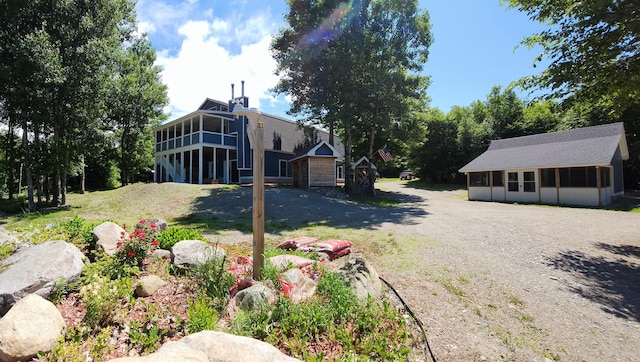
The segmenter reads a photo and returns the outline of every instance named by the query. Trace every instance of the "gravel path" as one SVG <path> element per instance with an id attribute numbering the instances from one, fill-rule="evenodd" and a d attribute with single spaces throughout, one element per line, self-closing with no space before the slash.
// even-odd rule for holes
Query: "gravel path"
<path id="1" fill-rule="evenodd" d="M 399 206 L 423 210 L 421 215 L 409 215 L 400 223 L 382 223 L 381 229 L 398 234 L 408 234 L 425 245 L 405 249 L 398 259 L 411 260 L 411 266 L 399 268 L 384 257 L 376 260 L 382 265 L 381 272 L 398 285 L 403 286 L 403 296 L 427 328 L 431 346 L 438 361 L 512 360 L 527 361 L 561 360 L 566 361 L 640 361 L 640 214 L 599 210 L 464 201 L 465 191 L 436 192 L 409 188 L 397 183 L 381 183 L 379 187 L 409 202 Z"/>
<path id="2" fill-rule="evenodd" d="M 399 206 L 387 208 L 377 208 L 302 190 L 279 188 L 267 189 L 265 195 L 267 223 L 274 222 L 293 226 L 310 222 L 325 223 L 334 227 L 357 228 L 374 232 L 390 241 L 378 251 L 364 240 L 357 241 L 353 247 L 364 250 L 381 275 L 395 286 L 425 327 L 431 347 L 438 361 L 640 361 L 640 214 L 599 210 L 465 201 L 466 191 L 430 191 L 411 188 L 401 182 L 377 183 L 383 194 L 403 200 Z M 200 203 L 200 211 L 218 218 L 231 213 L 250 220 L 251 188 L 242 188 L 237 191 L 217 194 Z M 227 234 L 224 239 L 236 238 L 251 242 L 251 235 Z"/>

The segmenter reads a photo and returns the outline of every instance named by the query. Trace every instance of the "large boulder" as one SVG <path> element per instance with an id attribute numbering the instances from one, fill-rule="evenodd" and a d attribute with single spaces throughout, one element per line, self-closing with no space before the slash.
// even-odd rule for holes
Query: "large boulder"
<path id="1" fill-rule="evenodd" d="M 46 298 L 49 296 L 56 283 L 61 281 L 68 283 L 78 279 L 84 267 L 84 255 L 72 244 L 61 241 L 49 241 L 41 244 L 29 247 L 21 247 L 9 258 L 0 261 L 0 315 L 5 314 L 14 303 L 28 295 L 34 293 Z"/>
<path id="2" fill-rule="evenodd" d="M 177 361 L 191 361 L 198 362 L 202 361 L 231 362 L 292 362 L 300 360 L 286 355 L 270 344 L 251 338 L 214 331 L 202 331 L 185 337 L 180 340 L 167 343 L 154 353 L 143 357 L 129 357 L 110 360 L 118 362 L 137 362 L 158 361 L 162 362 Z"/>
<path id="3" fill-rule="evenodd" d="M 52 350 L 56 345 L 63 332 L 65 325 L 64 319 L 58 309 L 49 301 L 35 294 L 31 294 L 23 298 L 12 307 L 9 311 L 0 321 L 0 361 L 8 362 L 30 360 L 40 351 L 47 352 Z"/>
<path id="4" fill-rule="evenodd" d="M 104 222 L 94 228 L 92 232 L 94 239 L 96 242 L 96 249 L 103 251 L 110 256 L 114 256 L 116 253 L 118 243 L 122 242 L 123 238 L 128 237 L 125 230 L 120 226 L 112 222 Z"/>
<path id="5" fill-rule="evenodd" d="M 237 306 L 243 310 L 257 310 L 262 308 L 267 305 L 275 303 L 276 296 L 273 290 L 264 284 L 260 283 L 257 283 L 249 287 L 238 292 L 235 297 Z"/>
<path id="6" fill-rule="evenodd" d="M 220 259 L 226 256 L 224 249 L 218 247 L 214 247 L 200 240 L 182 240 L 174 245 L 171 249 L 172 260 L 173 264 L 178 265 L 187 266 L 203 264 L 207 261 L 214 259 Z"/>
<path id="7" fill-rule="evenodd" d="M 355 292 L 358 298 L 365 299 L 369 296 L 377 299 L 381 294 L 381 282 L 378 274 L 374 268 L 368 263 L 363 255 L 358 253 L 353 253 L 345 257 L 334 260 L 333 262 L 336 267 L 336 271 L 348 282 Z"/>

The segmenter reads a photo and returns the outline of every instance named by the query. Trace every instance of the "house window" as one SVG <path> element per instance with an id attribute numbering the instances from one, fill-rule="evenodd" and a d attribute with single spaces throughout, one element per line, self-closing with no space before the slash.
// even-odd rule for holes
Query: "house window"
<path id="1" fill-rule="evenodd" d="M 504 172 L 502 171 L 492 171 L 492 182 L 494 187 L 504 187 L 504 175 L 503 177 Z"/>
<path id="2" fill-rule="evenodd" d="M 516 172 L 509 172 L 508 175 L 508 191 L 513 191 L 517 192 L 518 190 L 518 173 Z"/>
<path id="3" fill-rule="evenodd" d="M 337 169 L 337 178 L 341 178 L 340 179 L 344 178 L 344 170 L 343 166 L 339 166 L 335 169 Z"/>
<path id="4" fill-rule="evenodd" d="M 280 160 L 279 163 L 279 176 L 282 177 L 287 177 L 287 161 L 285 160 Z"/>
<path id="5" fill-rule="evenodd" d="M 471 172 L 469 176 L 469 186 L 478 187 L 484 187 L 489 186 L 488 177 L 488 172 Z"/>
<path id="6" fill-rule="evenodd" d="M 527 172 L 523 173 L 524 178 L 523 182 L 524 192 L 535 192 L 535 172 L 531 171 Z"/>
<path id="7" fill-rule="evenodd" d="M 557 169 L 552 168 L 550 169 L 541 169 L 541 187 L 555 187 L 556 185 L 555 170 Z"/>

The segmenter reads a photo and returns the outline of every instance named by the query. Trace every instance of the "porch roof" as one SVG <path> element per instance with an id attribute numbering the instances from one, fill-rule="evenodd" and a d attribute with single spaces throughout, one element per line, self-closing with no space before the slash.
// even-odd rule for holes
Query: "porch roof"
<path id="1" fill-rule="evenodd" d="M 463 173 L 472 172 L 499 170 L 533 168 L 578 167 L 593 166 L 610 166 L 619 146 L 622 159 L 629 158 L 624 129 L 622 122 L 550 133 L 496 140 L 492 141 L 488 149 L 482 154 L 463 167 L 458 171 Z"/>

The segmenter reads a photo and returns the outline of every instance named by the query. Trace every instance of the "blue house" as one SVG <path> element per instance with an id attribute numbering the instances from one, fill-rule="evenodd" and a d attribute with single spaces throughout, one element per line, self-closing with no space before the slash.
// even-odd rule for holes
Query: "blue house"
<path id="1" fill-rule="evenodd" d="M 251 140 L 248 134 L 248 120 L 244 117 L 235 117 L 231 112 L 235 104 L 242 104 L 245 108 L 249 108 L 249 98 L 244 95 L 244 84 L 241 97 L 234 97 L 232 88 L 232 98 L 228 103 L 207 98 L 195 111 L 161 125 L 155 129 L 155 157 L 154 182 L 174 182 L 198 184 L 213 183 L 234 183 L 243 184 L 252 182 L 253 169 Z M 294 184 L 294 175 L 298 181 L 306 178 L 295 174 L 292 161 L 297 161 L 297 172 L 307 172 L 312 175 L 324 174 L 322 185 L 315 185 L 307 182 L 300 187 L 334 185 L 343 172 L 342 167 L 338 160 L 344 153 L 344 146 L 336 136 L 333 146 L 329 144 L 329 134 L 314 127 L 304 126 L 296 122 L 272 115 L 262 113 L 261 119 L 264 123 L 265 173 L 265 182 L 271 183 Z M 307 160 L 308 169 L 299 168 L 300 160 Z M 322 165 L 321 169 L 313 169 L 314 165 Z M 322 158 L 322 162 L 316 162 L 318 158 Z"/>

